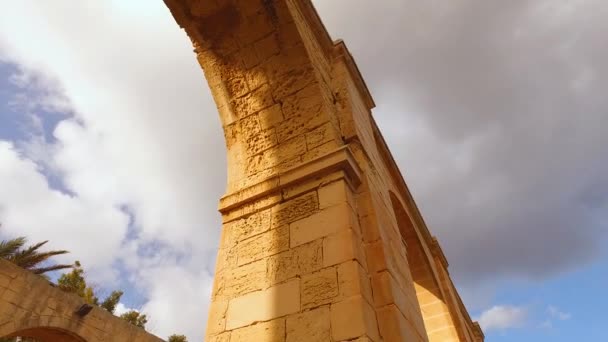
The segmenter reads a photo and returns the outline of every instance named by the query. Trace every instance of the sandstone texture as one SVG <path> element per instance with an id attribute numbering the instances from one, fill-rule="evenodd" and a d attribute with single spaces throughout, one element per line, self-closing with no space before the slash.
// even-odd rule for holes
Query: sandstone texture
<path id="1" fill-rule="evenodd" d="M 33 338 L 42 342 L 100 342 L 104 341 L 121 342 L 162 342 L 163 340 L 125 321 L 98 307 L 93 307 L 91 311 L 83 317 L 75 313 L 85 302 L 75 294 L 67 293 L 55 287 L 45 279 L 21 268 L 5 260 L 0 259 L 0 337 L 4 338 L 16 336 Z"/>
<path id="2" fill-rule="evenodd" d="M 483 341 L 484 337 L 479 325 L 471 320 L 450 278 L 447 261 L 437 241 L 429 231 L 371 114 L 374 102 L 345 44 L 332 41 L 310 0 L 164 0 L 178 24 L 186 31 L 215 99 L 225 135 L 228 163 L 227 193 L 220 199 L 223 226 L 207 330 L 207 341 Z"/>

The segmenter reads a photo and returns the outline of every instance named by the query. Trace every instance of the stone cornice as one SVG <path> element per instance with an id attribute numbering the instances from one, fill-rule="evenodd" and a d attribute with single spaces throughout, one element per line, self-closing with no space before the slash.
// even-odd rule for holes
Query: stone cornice
<path id="1" fill-rule="evenodd" d="M 344 171 L 346 175 L 346 180 L 353 189 L 357 187 L 361 182 L 361 171 L 352 154 L 347 144 L 325 155 L 275 175 L 265 180 L 236 192 L 223 196 L 220 200 L 219 207 L 219 211 L 223 214 L 245 205 L 255 200 L 273 193 L 281 192 L 285 188 L 303 182 L 307 180 L 321 175 L 325 175 L 335 171 Z"/>
<path id="2" fill-rule="evenodd" d="M 432 237 L 432 242 L 431 249 L 434 256 L 434 257 L 438 258 L 445 269 L 447 273 L 447 271 L 449 264 L 445 255 L 436 237 Z"/>
<path id="3" fill-rule="evenodd" d="M 345 65 L 360 94 L 364 101 L 368 109 L 372 109 L 375 107 L 375 103 L 371 94 L 353 57 L 347 47 L 343 40 L 337 40 L 334 44 L 334 60 L 341 60 Z"/>
<path id="4" fill-rule="evenodd" d="M 328 60 L 340 60 L 344 62 L 366 105 L 370 109 L 375 107 L 374 101 L 357 65 L 343 40 L 339 40 L 333 41 L 329 33 L 320 18 L 316 10 L 310 1 L 305 1 L 293 0 L 293 2 L 299 9 L 311 26 L 311 29 L 325 54 Z"/>

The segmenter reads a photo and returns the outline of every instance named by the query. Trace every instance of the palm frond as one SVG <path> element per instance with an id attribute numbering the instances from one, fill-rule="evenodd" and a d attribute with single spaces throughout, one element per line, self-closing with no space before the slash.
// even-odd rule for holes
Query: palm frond
<path id="1" fill-rule="evenodd" d="M 23 268 L 30 269 L 41 263 L 46 261 L 53 256 L 69 253 L 68 251 L 64 250 L 55 251 L 51 251 L 40 253 L 36 251 L 49 241 L 45 241 L 32 246 L 31 246 L 24 250 L 15 253 L 10 257 L 8 259 Z"/>
<path id="2" fill-rule="evenodd" d="M 73 265 L 65 264 L 56 264 L 58 265 L 54 265 L 45 267 L 35 268 L 31 269 L 32 272 L 36 274 L 43 274 L 47 272 L 58 270 L 65 269 L 73 268 Z"/>
<path id="3" fill-rule="evenodd" d="M 5 258 L 9 257 L 15 253 L 20 249 L 21 249 L 26 242 L 26 238 L 24 237 L 19 237 L 17 238 L 5 241 L 0 241 L 0 258 Z"/>

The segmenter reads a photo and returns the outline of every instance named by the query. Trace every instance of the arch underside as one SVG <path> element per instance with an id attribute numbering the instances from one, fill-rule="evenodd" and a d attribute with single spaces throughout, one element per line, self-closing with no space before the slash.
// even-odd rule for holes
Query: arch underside
<path id="1" fill-rule="evenodd" d="M 25 341 L 31 341 L 30 338 L 37 342 L 52 342 L 56 341 L 67 342 L 89 342 L 83 338 L 72 332 L 52 327 L 35 327 L 17 331 L 3 338 L 8 339 L 18 337 L 25 338 Z M 0 341 L 2 338 L 0 336 Z"/>
<path id="2" fill-rule="evenodd" d="M 406 247 L 407 260 L 413 281 L 421 315 L 423 319 L 429 341 L 460 341 L 461 337 L 455 326 L 453 314 L 449 308 L 444 291 L 441 286 L 441 280 L 436 262 L 430 250 L 433 246 L 428 246 L 423 240 L 414 225 L 410 216 L 405 209 L 402 203 L 393 192 L 390 192 L 391 200 L 399 229 Z"/>

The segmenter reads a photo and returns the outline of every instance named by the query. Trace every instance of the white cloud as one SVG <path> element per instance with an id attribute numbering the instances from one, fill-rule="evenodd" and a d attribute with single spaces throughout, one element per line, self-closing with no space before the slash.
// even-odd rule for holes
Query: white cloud
<path id="1" fill-rule="evenodd" d="M 111 270 L 111 265 L 125 235 L 128 217 L 109 203 L 70 196 L 50 188 L 38 165 L 19 154 L 11 143 L 0 140 L 0 204 L 0 221 L 2 225 L 2 233 L 13 236 L 24 235 L 32 242 L 50 240 L 48 247 L 54 249 L 67 249 L 72 253 L 57 257 L 58 261 L 72 263 L 75 257 L 89 268 L 94 270 L 92 281 L 100 280 L 111 283 L 115 275 Z"/>
<path id="2" fill-rule="evenodd" d="M 526 308 L 522 307 L 503 305 L 497 305 L 483 312 L 477 320 L 478 320 L 485 333 L 495 330 L 503 330 L 520 327 L 525 323 L 528 313 Z"/>
<path id="3" fill-rule="evenodd" d="M 441 239 L 452 265 L 452 275 L 466 274 L 478 284 L 501 275 L 545 276 L 572 263 L 579 265 L 593 254 L 595 232 L 589 215 L 606 201 L 601 191 L 608 182 L 602 147 L 606 145 L 605 122 L 605 56 L 602 20 L 586 20 L 590 12 L 601 18 L 606 9 L 605 1 L 578 1 L 566 12 L 559 6 L 547 12 L 525 2 L 485 3 L 461 0 L 439 7 L 432 1 L 387 1 L 380 6 L 361 0 L 315 1 L 334 37 L 346 38 L 380 107 L 374 113 L 430 225 Z M 67 248 L 88 267 L 93 265 L 104 272 L 89 272 L 101 279 L 112 279 L 111 263 L 121 259 L 131 272 L 129 279 L 150 300 L 142 307 L 151 318 L 150 327 L 161 334 L 185 331 L 192 341 L 202 339 L 213 262 L 220 226 L 216 202 L 224 190 L 225 160 L 222 134 L 216 111 L 189 42 L 160 0 L 51 1 L 7 1 L 0 14 L 0 60 L 19 66 L 13 82 L 29 90 L 15 102 L 29 115 L 51 108 L 73 113 L 56 127 L 51 143 L 37 136 L 16 145 L 26 154 L 21 156 L 11 144 L 0 145 L 0 217 L 11 234 L 24 234 L 35 240 L 51 238 L 53 248 Z M 510 324 L 526 314 L 523 308 L 497 306 L 483 313 L 489 330 Z M 43 163 L 62 180 L 72 196 L 50 189 L 37 165 L 27 158 Z M 128 214 L 117 208 L 125 208 L 133 215 L 135 232 L 128 232 Z M 375 30 L 361 31 L 362 25 Z"/>
<path id="4" fill-rule="evenodd" d="M 569 320 L 572 316 L 570 313 L 564 312 L 557 308 L 557 307 L 550 305 L 546 310 L 548 314 L 551 318 L 557 319 L 562 321 L 565 320 Z"/>
<path id="5" fill-rule="evenodd" d="M 139 311 L 127 306 L 121 302 L 119 302 L 116 306 L 115 310 L 114 315 L 119 316 L 127 312 L 135 310 L 135 311 Z"/>
<path id="6" fill-rule="evenodd" d="M 187 37 L 176 24 L 162 1 L 112 1 L 52 2 L 23 1 L 5 6 L 0 15 L 0 61 L 17 65 L 19 70 L 11 80 L 24 90 L 16 104 L 16 109 L 39 116 L 42 110 L 59 108 L 72 114 L 59 122 L 53 133 L 54 141 L 46 141 L 39 135 L 15 144 L 20 151 L 5 143 L 2 147 L 2 163 L 0 167 L 0 218 L 9 233 L 26 235 L 34 240 L 51 238 L 53 248 L 66 248 L 72 251 L 69 257 L 80 259 L 94 281 L 112 288 L 115 280 L 112 265 L 121 260 L 131 273 L 129 279 L 148 301 L 143 307 L 150 318 L 149 326 L 153 332 L 188 333 L 190 340 L 202 339 L 211 279 L 210 274 L 221 226 L 216 207 L 225 185 L 225 153 L 221 128 L 215 107 Z M 70 195 L 49 188 L 33 159 L 59 178 Z M 164 280 L 165 274 L 176 274 L 180 292 L 172 297 L 168 295 L 175 284 Z M 128 227 L 132 217 L 133 231 Z M 40 134 L 39 129 L 28 133 Z"/>

